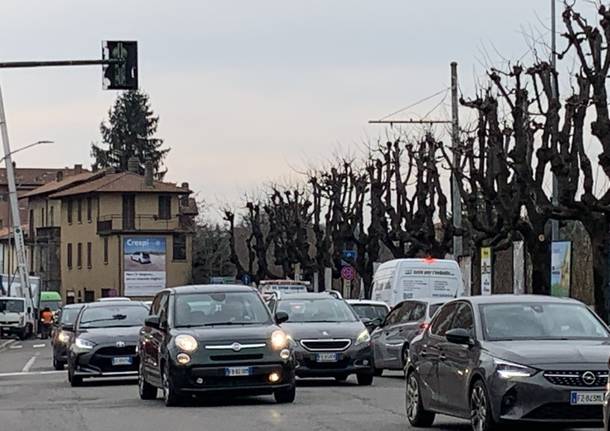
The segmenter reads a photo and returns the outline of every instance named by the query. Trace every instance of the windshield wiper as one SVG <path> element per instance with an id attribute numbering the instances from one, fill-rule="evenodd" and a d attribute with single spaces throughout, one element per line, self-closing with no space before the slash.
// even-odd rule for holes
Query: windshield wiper
<path id="1" fill-rule="evenodd" d="M 108 321 L 120 320 L 124 320 L 128 317 L 127 316 L 123 314 L 117 314 L 112 316 L 112 318 L 95 319 L 86 321 L 80 321 L 81 325 L 97 322 Z"/>
<path id="2" fill-rule="evenodd" d="M 259 322 L 234 322 L 228 321 L 230 322 L 216 322 L 208 323 L 198 326 L 212 326 L 231 325 L 248 325 L 259 324 Z"/>

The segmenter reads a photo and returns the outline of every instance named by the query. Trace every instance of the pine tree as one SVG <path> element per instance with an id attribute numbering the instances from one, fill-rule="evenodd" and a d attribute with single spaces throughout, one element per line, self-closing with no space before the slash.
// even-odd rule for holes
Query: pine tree
<path id="1" fill-rule="evenodd" d="M 154 174 L 157 179 L 162 179 L 166 172 L 163 165 L 163 161 L 169 151 L 169 148 L 162 148 L 163 140 L 155 136 L 158 127 L 159 117 L 155 115 L 151 108 L 148 95 L 138 90 L 121 93 L 115 102 L 113 107 L 109 110 L 107 122 L 102 122 L 100 126 L 102 145 L 92 144 L 91 155 L 94 159 L 93 168 L 100 169 L 113 167 L 122 170 L 127 170 L 130 157 L 136 157 L 140 162 L 139 171 L 143 174 L 146 160 L 150 160 L 153 164 Z"/>

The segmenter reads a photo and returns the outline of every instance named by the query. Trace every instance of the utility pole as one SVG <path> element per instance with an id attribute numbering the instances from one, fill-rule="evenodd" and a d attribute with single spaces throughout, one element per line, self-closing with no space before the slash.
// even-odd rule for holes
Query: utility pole
<path id="1" fill-rule="evenodd" d="M 556 53 L 556 0 L 551 0 L 551 48 L 552 84 L 552 94 L 554 98 L 558 98 L 558 93 L 559 95 L 556 69 L 556 62 L 557 58 Z M 551 200 L 553 205 L 558 205 L 558 181 L 556 175 L 552 172 L 552 198 Z M 559 223 L 557 219 L 551 219 L 551 238 L 553 242 L 559 240 Z"/>
<path id="2" fill-rule="evenodd" d="M 451 178 L 452 214 L 454 230 L 458 232 L 458 236 L 454 231 L 453 242 L 453 255 L 457 261 L 463 254 L 463 238 L 461 233 L 462 225 L 462 208 L 460 194 L 455 169 L 459 169 L 461 161 L 459 153 L 459 126 L 458 93 L 457 62 L 451 62 L 451 84 L 452 126 L 452 136 L 453 168 Z"/>
<path id="3" fill-rule="evenodd" d="M 451 62 L 451 90 L 452 120 L 395 120 L 369 120 L 369 124 L 435 124 L 452 124 L 452 144 L 453 158 L 452 162 L 454 169 L 458 169 L 460 164 L 459 147 L 458 85 L 457 76 L 457 62 Z M 452 172 L 451 177 L 451 192 L 452 214 L 454 230 L 461 230 L 462 226 L 462 208 L 460 195 L 456 175 Z M 457 261 L 463 254 L 463 239 L 461 234 L 453 236 L 453 255 Z"/>

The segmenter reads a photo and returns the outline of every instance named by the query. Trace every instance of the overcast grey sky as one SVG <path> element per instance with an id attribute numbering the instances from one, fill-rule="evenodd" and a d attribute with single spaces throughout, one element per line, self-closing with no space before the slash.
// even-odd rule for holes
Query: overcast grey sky
<path id="1" fill-rule="evenodd" d="M 160 117 L 159 134 L 172 149 L 167 160 L 169 181 L 188 181 L 199 196 L 210 202 L 235 202 L 241 194 L 263 183 L 291 175 L 294 168 L 321 162 L 337 149 L 349 150 L 383 133 L 379 126 L 367 126 L 367 120 L 384 115 L 448 86 L 450 60 L 459 61 L 461 88 L 467 93 L 484 73 L 485 49 L 494 60 L 500 61 L 495 48 L 508 58 L 519 58 L 528 48 L 522 30 L 546 31 L 538 19 L 548 22 L 551 8 L 547 0 L 376 0 L 257 0 L 95 1 L 69 0 L 3 1 L 1 55 L 2 61 L 99 57 L 102 39 L 135 39 L 139 41 L 140 87 L 150 94 L 154 110 Z M 99 140 L 99 125 L 117 94 L 102 90 L 100 67 L 5 71 L 1 73 L 12 145 L 16 147 L 41 139 L 53 139 L 57 143 L 21 153 L 16 157 L 19 166 L 54 167 L 90 162 L 90 142 Z M 410 111 L 407 117 L 425 114 L 428 105 Z"/>

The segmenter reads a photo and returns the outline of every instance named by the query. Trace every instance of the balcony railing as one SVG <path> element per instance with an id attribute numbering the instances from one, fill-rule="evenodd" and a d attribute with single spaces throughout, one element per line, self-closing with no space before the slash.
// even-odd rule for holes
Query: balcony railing
<path id="1" fill-rule="evenodd" d="M 98 216 L 97 225 L 97 233 L 101 235 L 119 232 L 158 231 L 165 231 L 188 230 L 188 226 L 180 220 L 180 218 L 175 216 L 169 219 L 161 219 L 155 214 L 139 214 L 131 218 L 118 214 Z"/>

